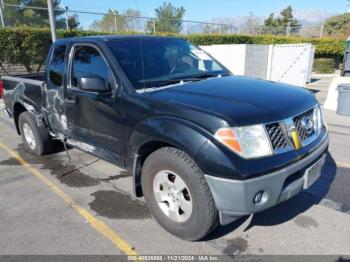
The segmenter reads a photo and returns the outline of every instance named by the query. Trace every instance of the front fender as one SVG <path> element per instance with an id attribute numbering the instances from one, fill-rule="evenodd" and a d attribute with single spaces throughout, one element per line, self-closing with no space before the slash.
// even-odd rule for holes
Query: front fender
<path id="1" fill-rule="evenodd" d="M 174 117 L 158 117 L 145 120 L 136 126 L 130 137 L 127 150 L 129 158 L 133 159 L 143 145 L 155 141 L 167 143 L 184 151 L 190 156 L 194 158 L 203 144 L 207 141 L 211 134 L 201 127 L 189 121 Z"/>
<path id="2" fill-rule="evenodd" d="M 140 152 L 146 148 L 148 154 L 159 148 L 151 146 L 156 144 L 165 145 L 170 145 L 180 149 L 187 153 L 191 157 L 195 159 L 196 155 L 209 138 L 211 134 L 203 128 L 188 121 L 174 117 L 158 117 L 145 120 L 136 126 L 130 137 L 127 149 L 126 163 L 127 169 L 132 170 L 134 186 L 134 192 L 136 196 L 140 197 L 142 196 L 141 181 L 141 174 L 142 164 L 145 159 L 145 155 Z"/>

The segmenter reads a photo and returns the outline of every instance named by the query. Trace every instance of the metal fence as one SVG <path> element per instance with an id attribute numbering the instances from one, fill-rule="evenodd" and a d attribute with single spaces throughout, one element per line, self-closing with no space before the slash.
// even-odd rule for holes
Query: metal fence
<path id="1" fill-rule="evenodd" d="M 237 23 L 233 24 L 205 22 L 185 20 L 180 21 L 171 19 L 161 20 L 151 17 L 118 14 L 116 11 L 111 10 L 106 13 L 75 10 L 71 10 L 67 8 L 54 9 L 57 29 L 72 29 L 89 30 L 105 32 L 131 32 L 147 33 L 164 32 L 177 33 L 185 35 L 196 34 L 235 34 L 258 35 L 290 35 L 310 37 L 323 37 L 323 24 L 319 24 L 300 27 L 276 27 L 254 26 L 248 26 L 243 23 Z M 26 26 L 36 28 L 44 28 L 49 27 L 49 18 L 47 8 L 40 7 L 9 5 L 11 4 L 0 4 L 0 27 L 11 27 Z M 79 20 L 79 24 L 75 23 Z"/>

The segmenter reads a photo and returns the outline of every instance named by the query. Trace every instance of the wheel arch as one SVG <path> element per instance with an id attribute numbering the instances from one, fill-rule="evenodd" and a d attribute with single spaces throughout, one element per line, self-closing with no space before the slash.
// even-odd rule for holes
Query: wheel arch
<path id="1" fill-rule="evenodd" d="M 14 118 L 14 121 L 16 128 L 18 134 L 21 135 L 19 124 L 19 116 L 24 112 L 29 112 L 33 115 L 36 120 L 39 127 L 44 128 L 49 128 L 49 126 L 45 117 L 45 113 L 39 108 L 39 106 L 30 101 L 26 99 L 19 99 L 14 101 L 12 113 Z"/>
<path id="2" fill-rule="evenodd" d="M 16 102 L 13 107 L 13 115 L 16 128 L 18 135 L 20 135 L 21 134 L 19 126 L 19 115 L 24 112 L 28 111 L 23 104 L 22 104 L 18 102 Z"/>
<path id="3" fill-rule="evenodd" d="M 201 147 L 203 146 L 208 139 L 208 135 L 206 131 L 200 127 L 190 122 L 181 119 L 169 118 L 156 118 L 152 119 L 149 119 L 136 127 L 129 141 L 127 162 L 126 166 L 132 170 L 134 186 L 134 192 L 137 197 L 143 196 L 141 185 L 141 179 L 142 167 L 147 157 L 157 150 L 163 147 L 173 147 L 182 150 L 192 158 L 195 159 L 196 155 Z"/>

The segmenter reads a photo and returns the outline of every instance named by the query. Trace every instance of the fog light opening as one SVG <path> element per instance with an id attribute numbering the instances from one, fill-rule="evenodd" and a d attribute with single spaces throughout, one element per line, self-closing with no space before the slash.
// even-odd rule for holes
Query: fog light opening
<path id="1" fill-rule="evenodd" d="M 264 190 L 260 190 L 262 191 L 257 192 L 253 199 L 254 204 L 262 204 L 266 202 L 268 198 L 268 195 L 266 191 Z"/>

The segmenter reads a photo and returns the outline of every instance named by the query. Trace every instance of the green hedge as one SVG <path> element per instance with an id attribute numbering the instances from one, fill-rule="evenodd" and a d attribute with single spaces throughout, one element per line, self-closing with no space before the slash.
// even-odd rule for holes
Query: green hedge
<path id="1" fill-rule="evenodd" d="M 330 58 L 319 58 L 314 60 L 313 71 L 317 73 L 324 74 L 330 74 L 335 72 L 335 68 L 336 64 L 334 59 Z"/>
<path id="2" fill-rule="evenodd" d="M 0 29 L 0 66 L 2 67 L 3 63 L 24 65 L 28 72 L 33 72 L 35 69 L 39 71 L 44 62 L 48 51 L 48 49 L 51 43 L 50 34 L 48 30 L 17 29 L 16 29 Z"/>
<path id="3" fill-rule="evenodd" d="M 45 60 L 51 41 L 51 37 L 49 29 L 34 29 L 23 27 L 19 28 L 6 28 L 0 29 L 0 67 L 3 63 L 16 64 L 20 64 L 25 66 L 28 72 L 34 72 L 41 68 Z M 345 40 L 330 38 L 325 38 L 317 39 L 313 38 L 291 37 L 271 36 L 267 35 L 263 36 L 257 36 L 235 35 L 230 34 L 224 35 L 198 35 L 180 36 L 172 34 L 163 34 L 162 35 L 180 37 L 188 40 L 197 45 L 228 44 L 277 44 L 300 43 L 313 43 L 316 47 L 315 57 L 329 57 L 340 61 L 345 50 Z M 72 30 L 74 31 L 58 30 L 58 38 L 82 36 L 108 34 L 99 32 L 87 31 L 82 31 Z"/>
<path id="4" fill-rule="evenodd" d="M 306 43 L 313 43 L 316 47 L 315 53 L 316 57 L 336 57 L 340 58 L 344 55 L 346 41 L 341 39 L 331 38 L 315 38 L 293 37 L 273 36 L 269 35 L 263 36 L 256 36 L 234 35 L 191 35 L 186 38 L 195 44 L 200 45 L 223 44 L 283 44 Z"/>

